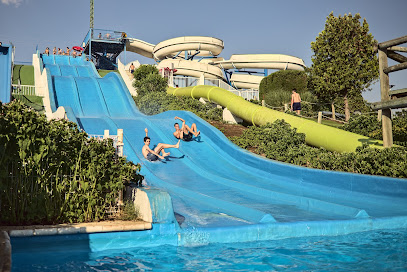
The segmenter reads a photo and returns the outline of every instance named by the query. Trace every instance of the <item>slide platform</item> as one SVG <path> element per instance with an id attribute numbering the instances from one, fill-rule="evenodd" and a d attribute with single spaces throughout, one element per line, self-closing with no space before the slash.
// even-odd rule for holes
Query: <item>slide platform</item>
<path id="1" fill-rule="evenodd" d="M 0 46 L 0 102 L 5 103 L 9 103 L 11 100 L 11 84 L 12 62 L 12 47 L 13 46 L 4 44 Z"/>
<path id="2" fill-rule="evenodd" d="M 173 232 L 177 245 L 197 245 L 211 243 L 252 241 L 316 235 L 336 235 L 369 230 L 407 227 L 407 180 L 318 170 L 295 166 L 262 158 L 238 147 L 232 143 L 219 131 L 200 118 L 190 112 L 176 111 L 165 112 L 154 116 L 146 116 L 139 112 L 121 78 L 115 73 L 111 73 L 102 78 L 97 75 L 92 63 L 86 62 L 72 64 L 70 60 L 54 59 L 52 60 L 43 59 L 45 70 L 48 74 L 51 100 L 55 109 L 59 106 L 64 106 L 71 115 L 70 119 L 77 122 L 87 133 L 101 135 L 105 129 L 109 129 L 112 135 L 118 128 L 124 129 L 124 152 L 128 159 L 142 165 L 141 172 L 145 177 L 148 186 L 154 186 L 168 191 L 171 196 L 172 204 L 179 226 L 168 231 Z M 169 149 L 170 155 L 165 161 L 148 162 L 141 154 L 145 134 L 144 128 L 148 127 L 153 146 L 159 142 L 174 144 L 178 141 L 173 136 L 175 116 L 186 119 L 187 124 L 196 123 L 201 135 L 188 142 L 180 142 L 180 149 Z M 200 87 L 193 90 L 192 96 L 204 94 L 207 89 Z M 78 70 L 86 70 L 91 76 L 77 76 Z M 72 69 L 61 69 L 68 61 Z M 225 101 L 230 106 L 234 105 L 234 101 Z M 152 229 L 159 230 L 160 226 L 156 225 Z"/>

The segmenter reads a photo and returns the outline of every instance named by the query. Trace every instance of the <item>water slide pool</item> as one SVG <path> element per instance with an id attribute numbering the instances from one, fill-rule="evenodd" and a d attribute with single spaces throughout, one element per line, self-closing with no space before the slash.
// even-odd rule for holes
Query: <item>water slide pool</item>
<path id="1" fill-rule="evenodd" d="M 71 120 L 75 121 L 90 134 L 103 134 L 104 129 L 109 129 L 112 135 L 119 127 L 124 130 L 124 152 L 128 159 L 141 164 L 148 185 L 160 188 L 169 192 L 178 223 L 175 227 L 165 230 L 175 236 L 172 242 L 180 245 L 203 244 L 221 242 L 238 242 L 321 235 L 335 235 L 379 229 L 407 228 L 407 180 L 318 170 L 300 167 L 265 159 L 240 148 L 233 144 L 219 131 L 192 113 L 179 111 L 171 111 L 153 116 L 145 116 L 139 112 L 121 78 L 115 73 L 111 73 L 100 79 L 92 63 L 81 60 L 73 62 L 71 57 L 54 58 L 53 56 L 44 56 L 43 61 L 50 80 L 49 85 L 53 111 L 60 106 L 65 107 Z M 185 119 L 188 124 L 196 123 L 201 132 L 200 136 L 190 143 L 182 142 L 179 150 L 171 149 L 171 155 L 167 160 L 160 162 L 146 162 L 141 153 L 145 127 L 147 127 L 153 144 L 160 142 L 176 144 L 176 140 L 172 135 L 175 115 Z"/>
<path id="2" fill-rule="evenodd" d="M 12 61 L 12 46 L 10 45 L 4 45 L 4 44 L 0 46 L 0 101 L 4 103 L 7 103 L 11 101 L 11 83 Z"/>

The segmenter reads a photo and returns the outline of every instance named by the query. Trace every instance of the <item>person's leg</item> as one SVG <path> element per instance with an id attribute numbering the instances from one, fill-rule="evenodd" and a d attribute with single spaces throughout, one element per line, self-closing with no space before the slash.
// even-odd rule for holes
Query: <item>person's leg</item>
<path id="1" fill-rule="evenodd" d="M 196 124 L 194 122 L 190 128 L 189 126 L 185 124 L 184 128 L 183 126 L 183 132 L 184 130 L 185 134 L 188 134 L 189 132 L 193 134 L 195 137 L 199 135 L 200 132 L 198 131 L 197 130 Z"/>
<path id="2" fill-rule="evenodd" d="M 171 153 L 166 153 L 165 150 L 165 148 L 179 148 L 179 146 L 180 140 L 176 143 L 178 144 L 173 145 L 161 143 L 160 142 L 154 150 L 157 154 L 158 153 L 162 152 L 162 156 L 167 156 Z"/>

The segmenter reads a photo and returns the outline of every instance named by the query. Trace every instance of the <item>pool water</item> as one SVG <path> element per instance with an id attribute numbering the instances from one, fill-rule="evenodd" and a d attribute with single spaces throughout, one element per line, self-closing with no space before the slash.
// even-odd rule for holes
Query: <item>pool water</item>
<path id="1" fill-rule="evenodd" d="M 244 243 L 217 244 L 195 247 L 182 247 L 168 246 L 131 248 L 127 249 L 96 252 L 81 252 L 71 251 L 35 253 L 13 252 L 13 271 L 156 271 L 314 271 L 407 271 L 407 229 L 369 232 L 333 237 L 318 237 L 296 238 L 281 240 Z"/>

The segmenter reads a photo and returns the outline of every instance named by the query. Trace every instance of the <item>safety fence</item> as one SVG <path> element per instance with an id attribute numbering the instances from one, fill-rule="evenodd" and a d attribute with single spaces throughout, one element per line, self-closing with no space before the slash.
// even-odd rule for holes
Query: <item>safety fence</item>
<path id="1" fill-rule="evenodd" d="M 219 87 L 227 90 L 230 91 L 235 94 L 242 97 L 247 100 L 258 100 L 259 98 L 259 91 L 254 89 L 242 89 L 238 90 L 231 86 L 225 82 L 219 79 L 204 79 L 204 85 L 213 86 Z M 200 79 L 198 78 L 192 77 L 188 77 L 174 76 L 173 79 L 173 86 L 176 87 L 188 87 L 200 85 Z"/>
<path id="2" fill-rule="evenodd" d="M 34 96 L 36 95 L 35 90 L 35 86 L 33 85 L 24 85 L 12 84 L 12 94 L 15 95 L 27 95 Z"/>

